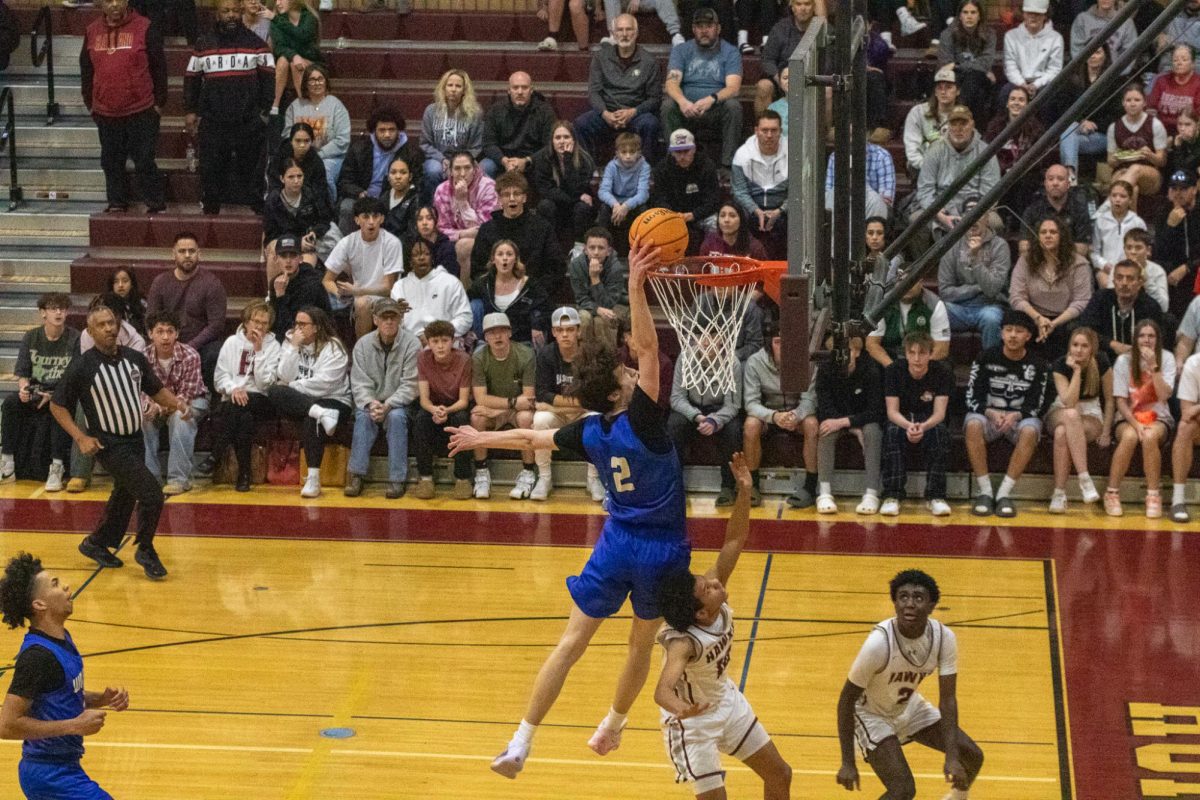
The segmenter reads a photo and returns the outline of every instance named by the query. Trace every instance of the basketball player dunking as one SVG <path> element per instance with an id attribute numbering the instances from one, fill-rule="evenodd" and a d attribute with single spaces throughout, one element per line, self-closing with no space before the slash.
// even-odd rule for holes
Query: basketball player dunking
<path id="1" fill-rule="evenodd" d="M 609 513 L 602 534 L 581 573 L 566 580 L 574 604 L 561 639 L 538 673 L 524 718 L 508 746 L 492 763 L 492 770 L 512 779 L 523 769 L 536 729 L 553 705 L 569 672 L 605 619 L 616 613 L 630 596 L 634 613 L 626 663 L 618 681 L 612 708 L 588 743 L 601 756 L 618 748 L 627 713 L 647 679 L 656 634 L 662 622 L 654 593 L 661 576 L 689 566 L 690 548 L 685 529 L 685 500 L 681 464 L 667 432 L 665 413 L 659 405 L 658 339 L 645 294 L 646 272 L 658 264 L 659 250 L 633 246 L 629 258 L 630 348 L 637 360 L 637 372 L 622 367 L 606 340 L 588 341 L 576 363 L 578 387 L 576 395 L 585 409 L 596 412 L 559 429 L 480 432 L 470 427 L 451 428 L 451 454 L 479 447 L 506 449 L 565 449 L 584 456 L 596 467 L 609 495 Z"/>
<path id="2" fill-rule="evenodd" d="M 941 596 L 934 578 L 918 570 L 905 570 L 890 581 L 890 592 L 897 616 L 875 625 L 854 662 L 838 702 L 837 715 L 842 761 L 836 781 L 847 790 L 860 788 L 854 753 L 855 736 L 863 755 L 887 790 L 882 800 L 912 800 L 916 794 L 915 780 L 901 748 L 910 740 L 945 753 L 944 775 L 953 788 L 942 800 L 964 800 L 983 764 L 983 754 L 977 744 L 959 728 L 956 692 L 957 664 L 957 638 L 949 628 L 930 617 Z M 916 691 L 922 680 L 937 671 L 939 678 L 939 711 Z"/>

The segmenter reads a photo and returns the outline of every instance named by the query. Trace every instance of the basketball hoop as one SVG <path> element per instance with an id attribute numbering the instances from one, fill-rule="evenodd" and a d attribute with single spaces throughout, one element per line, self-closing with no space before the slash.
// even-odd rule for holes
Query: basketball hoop
<path id="1" fill-rule="evenodd" d="M 648 271 L 648 278 L 669 320 L 679 337 L 681 385 L 705 395 L 720 395 L 733 391 L 737 340 L 756 285 L 761 282 L 766 293 L 778 303 L 781 277 L 787 268 L 786 262 L 762 262 L 751 258 L 728 256 L 703 256 L 683 258 Z"/>

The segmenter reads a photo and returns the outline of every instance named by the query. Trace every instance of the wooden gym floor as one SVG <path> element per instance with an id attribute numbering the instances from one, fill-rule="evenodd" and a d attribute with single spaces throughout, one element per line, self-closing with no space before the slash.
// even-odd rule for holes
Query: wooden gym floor
<path id="1" fill-rule="evenodd" d="M 628 615 L 604 625 L 537 738 L 532 760 L 517 782 L 508 782 L 486 769 L 520 717 L 532 677 L 561 630 L 569 606 L 562 579 L 580 568 L 604 521 L 596 507 L 567 491 L 547 503 L 386 501 L 375 494 L 350 502 L 336 493 L 302 503 L 292 489 L 267 489 L 247 495 L 205 488 L 169 501 L 157 547 L 172 575 L 160 585 L 146 581 L 126 544 L 124 570 L 97 570 L 74 549 L 97 518 L 106 487 L 75 496 L 46 496 L 35 483 L 0 487 L 0 540 L 3 555 L 34 551 L 78 592 L 70 629 L 85 656 L 88 686 L 125 685 L 133 704 L 87 742 L 86 769 L 116 797 L 149 800 L 184 798 L 687 798 L 691 790 L 673 784 L 651 697 L 658 659 L 618 752 L 602 760 L 585 747 L 587 738 L 607 709 L 624 649 Z M 1197 796 L 1200 719 L 1200 613 L 1194 600 L 1200 557 L 1196 533 L 1126 516 L 1123 530 L 1082 511 L 1062 519 L 1023 511 L 1018 527 L 983 524 L 963 512 L 934 527 L 914 510 L 897 523 L 861 525 L 848 513 L 828 521 L 770 504 L 754 511 L 750 544 L 729 589 L 739 624 L 731 670 L 794 770 L 793 798 L 850 797 L 832 781 L 838 765 L 834 704 L 848 667 L 871 624 L 892 614 L 885 583 L 897 570 L 916 565 L 937 577 L 944 593 L 938 616 L 960 636 L 960 723 L 984 748 L 988 762 L 971 797 L 1019 800 Z M 698 498 L 688 508 L 697 569 L 708 568 L 725 529 L 708 499 Z M 913 745 L 906 748 L 918 777 L 918 798 L 942 797 L 941 757 Z M 17 743 L 4 742 L 0 755 L 0 797 L 16 796 Z M 730 798 L 762 796 L 757 777 L 728 759 Z M 21 633 L 0 633 L 0 672 L 11 668 Z M 865 798 L 882 790 L 862 765 Z M 321 736 L 330 729 L 349 729 L 349 739 Z M 936 703 L 936 678 L 923 687 Z"/>

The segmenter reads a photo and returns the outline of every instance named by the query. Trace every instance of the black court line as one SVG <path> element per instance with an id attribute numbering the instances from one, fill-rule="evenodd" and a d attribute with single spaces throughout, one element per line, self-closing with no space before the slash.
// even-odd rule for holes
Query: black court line
<path id="1" fill-rule="evenodd" d="M 462 570 L 489 571 L 515 571 L 515 567 L 483 566 L 448 565 L 426 564 L 399 564 L 377 563 L 365 563 L 364 566 L 371 567 L 398 568 L 423 569 Z"/>
<path id="2" fill-rule="evenodd" d="M 739 687 L 739 691 L 744 693 L 749 671 L 766 592 L 772 562 L 773 554 L 768 553 L 764 568 L 759 597 L 757 601 L 756 609 L 751 629 Z"/>
<path id="3" fill-rule="evenodd" d="M 773 587 L 772 592 L 778 592 L 855 595 L 880 595 L 879 591 L 823 589 L 795 588 L 787 588 Z M 985 599 L 997 599 L 1044 600 L 1044 596 L 973 594 L 958 594 L 942 593 L 940 597 L 944 600 L 948 598 Z"/>
<path id="4" fill-rule="evenodd" d="M 71 617 L 71 624 L 88 624 L 102 626 L 173 633 L 214 636 L 224 636 L 229 634 L 221 632 L 142 625 L 110 622 Z"/>
<path id="5" fill-rule="evenodd" d="M 1056 731 L 1059 759 L 1059 773 L 1062 796 L 1063 800 L 1073 800 L 1074 795 L 1068 744 L 1068 734 L 1066 720 L 1064 681 L 1060 656 L 1060 641 L 1057 618 L 1057 598 L 1052 561 L 1048 559 L 1043 562 L 1048 639 L 1055 711 Z"/>
<path id="6" fill-rule="evenodd" d="M 72 600 L 80 596 L 87 587 L 106 567 L 100 565 L 95 568 L 93 572 L 71 596 Z M 133 537 L 126 535 L 116 549 L 114 553 L 119 553 L 123 548 Z"/>

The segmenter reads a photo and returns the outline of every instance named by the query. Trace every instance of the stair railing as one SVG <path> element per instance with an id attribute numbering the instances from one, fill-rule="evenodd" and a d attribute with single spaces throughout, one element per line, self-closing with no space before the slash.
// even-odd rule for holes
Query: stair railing
<path id="1" fill-rule="evenodd" d="M 34 67 L 39 67 L 45 62 L 47 77 L 47 103 L 46 107 L 47 125 L 54 125 L 60 113 L 60 106 L 55 100 L 55 86 L 53 44 L 53 26 L 51 9 L 49 5 L 44 5 L 36 18 L 30 40 L 32 62 Z M 44 34 L 44 38 L 39 49 L 39 33 Z"/>
<path id="2" fill-rule="evenodd" d="M 0 129 L 0 151 L 6 149 L 9 162 L 10 179 L 9 202 L 8 211 L 13 211 L 23 202 L 23 191 L 19 183 L 16 147 L 16 120 L 13 94 L 11 88 L 3 86 L 0 90 L 0 109 L 3 109 L 3 125 Z"/>

